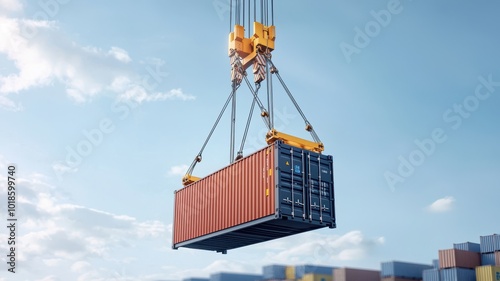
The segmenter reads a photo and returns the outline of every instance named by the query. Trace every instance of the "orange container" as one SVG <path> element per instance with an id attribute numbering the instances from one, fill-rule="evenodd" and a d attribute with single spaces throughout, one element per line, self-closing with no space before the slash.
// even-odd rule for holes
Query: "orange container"
<path id="1" fill-rule="evenodd" d="M 333 190 L 333 160 L 330 156 L 290 146 L 278 141 L 273 144 L 175 192 L 173 239 L 173 249 L 183 247 L 218 251 L 225 253 L 227 250 L 324 227 L 335 228 L 335 218 Z"/>
<path id="2" fill-rule="evenodd" d="M 474 269 L 476 266 L 480 266 L 481 264 L 480 254 L 475 252 L 461 250 L 455 249 L 447 249 L 445 250 L 439 250 L 439 267 L 440 269 L 457 267 Z"/>

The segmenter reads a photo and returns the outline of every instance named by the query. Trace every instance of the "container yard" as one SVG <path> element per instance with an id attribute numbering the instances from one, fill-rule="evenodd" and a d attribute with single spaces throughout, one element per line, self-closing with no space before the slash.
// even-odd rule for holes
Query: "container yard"
<path id="1" fill-rule="evenodd" d="M 262 274 L 223 273 L 213 274 L 208 279 L 198 278 L 187 278 L 182 281 L 311 281 L 430 281 L 500 281 L 500 266 L 481 264 L 496 262 L 496 257 L 500 256 L 500 252 L 495 245 L 497 235 L 481 236 L 481 244 L 470 242 L 452 244 L 454 248 L 438 250 L 439 259 L 430 260 L 430 264 L 424 264 L 401 261 L 395 261 L 381 262 L 379 269 L 354 268 L 311 264 L 295 265 L 271 264 L 262 267 Z M 480 253 L 480 249 L 497 250 L 491 253 Z M 487 256 L 487 260 L 482 259 Z"/>

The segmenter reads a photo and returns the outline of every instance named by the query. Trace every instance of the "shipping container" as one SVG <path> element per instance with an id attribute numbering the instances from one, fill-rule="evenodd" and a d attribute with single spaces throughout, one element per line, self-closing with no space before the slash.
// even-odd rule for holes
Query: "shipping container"
<path id="1" fill-rule="evenodd" d="M 500 251 L 500 235 L 498 234 L 491 234 L 493 235 L 484 236 L 480 236 L 480 247 L 481 253 L 488 253 L 498 251 Z"/>
<path id="2" fill-rule="evenodd" d="M 407 278 L 397 277 L 392 276 L 390 277 L 385 277 L 381 278 L 381 281 L 422 281 L 422 279 Z"/>
<path id="3" fill-rule="evenodd" d="M 287 279 L 286 276 L 286 270 L 287 266 L 285 265 L 278 265 L 275 264 L 271 265 L 263 266 L 263 277 L 265 280 L 274 279 L 278 279 L 282 280 Z"/>
<path id="4" fill-rule="evenodd" d="M 434 259 L 432 260 L 432 264 L 434 268 L 435 269 L 439 269 L 439 259 Z"/>
<path id="5" fill-rule="evenodd" d="M 433 267 L 432 265 L 412 263 L 396 261 L 392 261 L 388 262 L 383 262 L 381 265 L 381 277 L 398 277 L 405 278 L 422 279 L 422 271 L 428 269 L 432 269 Z"/>
<path id="6" fill-rule="evenodd" d="M 479 281 L 499 281 L 500 279 L 500 267 L 498 266 L 479 266 L 481 267 L 476 267 L 475 271 L 476 273 L 476 280 Z"/>
<path id="7" fill-rule="evenodd" d="M 304 275 L 309 274 L 317 274 L 328 275 L 333 276 L 333 271 L 336 267 L 329 266 L 309 265 L 296 265 L 295 268 L 295 279 L 301 279 Z"/>
<path id="8" fill-rule="evenodd" d="M 227 250 L 326 227 L 336 228 L 334 202 L 333 161 L 331 156 L 297 148 L 278 141 L 269 146 L 250 155 L 218 171 L 175 192 L 173 239 L 173 249 L 183 247 L 216 251 L 225 253 Z"/>
<path id="9" fill-rule="evenodd" d="M 186 278 L 182 280 L 184 281 L 210 281 L 210 279 L 208 278 L 202 278 L 190 277 L 192 278 Z"/>
<path id="10" fill-rule="evenodd" d="M 494 253 L 482 253 L 481 256 L 481 265 L 485 266 L 486 265 L 496 265 L 496 254 Z"/>
<path id="11" fill-rule="evenodd" d="M 439 261 L 440 269 L 457 267 L 474 269 L 477 266 L 481 266 L 480 254 L 473 252 L 454 249 L 447 249 L 445 250 L 439 250 Z"/>
<path id="12" fill-rule="evenodd" d="M 423 272 L 423 281 L 441 281 L 440 278 L 440 271 L 441 270 L 433 268 L 435 269 L 431 269 L 425 270 Z"/>
<path id="13" fill-rule="evenodd" d="M 333 281 L 333 277 L 332 273 L 328 274 L 324 274 L 308 273 L 309 274 L 305 274 L 298 280 L 303 281 Z"/>
<path id="14" fill-rule="evenodd" d="M 495 252 L 495 259 L 496 263 L 495 264 L 496 266 L 500 266 L 500 251 L 496 251 L 498 252 Z"/>
<path id="15" fill-rule="evenodd" d="M 295 270 L 295 266 L 287 266 L 285 273 L 286 275 L 286 279 L 289 280 L 294 280 L 296 279 Z"/>
<path id="16" fill-rule="evenodd" d="M 473 269 L 466 268 L 462 268 L 455 267 L 455 268 L 440 269 L 441 280 L 442 281 L 476 281 L 476 277 L 475 270 Z"/>
<path id="17" fill-rule="evenodd" d="M 210 281 L 260 281 L 263 279 L 262 275 L 247 274 L 239 273 L 235 273 L 222 272 L 218 273 L 212 274 L 210 276 Z"/>
<path id="18" fill-rule="evenodd" d="M 380 271 L 374 270 L 363 269 L 351 268 L 338 268 L 333 270 L 333 280 L 336 281 L 380 281 Z"/>
<path id="19" fill-rule="evenodd" d="M 480 253 L 480 244 L 476 243 L 469 242 L 465 242 L 463 243 L 457 243 L 453 244 L 453 248 L 455 249 L 467 251 L 476 252 Z"/>

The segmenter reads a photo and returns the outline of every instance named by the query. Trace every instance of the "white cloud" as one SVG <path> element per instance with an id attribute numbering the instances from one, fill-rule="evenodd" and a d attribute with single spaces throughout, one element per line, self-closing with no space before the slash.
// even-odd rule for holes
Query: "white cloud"
<path id="1" fill-rule="evenodd" d="M 453 207 L 455 202 L 455 198 L 451 196 L 447 196 L 445 197 L 437 200 L 427 207 L 427 210 L 431 212 L 445 212 L 450 211 Z"/>
<path id="2" fill-rule="evenodd" d="M 18 71 L 5 75 L 0 75 L 0 107 L 16 111 L 21 110 L 22 106 L 15 103 L 8 95 L 38 87 L 44 87 L 59 83 L 65 86 L 67 96 L 78 103 L 83 103 L 112 90 L 121 100 L 133 100 L 139 103 L 172 100 L 190 101 L 196 98 L 191 95 L 183 93 L 181 89 L 174 89 L 164 92 L 156 90 L 167 74 L 158 68 L 164 63 L 158 60 L 155 71 L 148 69 L 148 74 L 141 76 L 129 65 L 132 60 L 127 51 L 115 46 L 106 51 L 92 46 L 81 46 L 74 42 L 63 33 L 55 21 L 28 20 L 0 17 L 0 54 L 5 54 Z"/>
<path id="3" fill-rule="evenodd" d="M 116 272 L 107 270 L 98 264 L 103 261 L 113 264 L 114 268 L 124 267 L 123 263 L 130 262 L 130 256 L 122 255 L 116 260 L 111 259 L 117 252 L 122 252 L 132 248 L 140 241 L 151 241 L 156 239 L 164 243 L 164 239 L 168 235 L 169 227 L 162 222 L 155 220 L 140 220 L 127 215 L 120 215 L 67 202 L 63 196 L 59 195 L 58 188 L 46 182 L 47 177 L 40 174 L 29 174 L 24 178 L 17 178 L 17 186 L 22 192 L 18 193 L 17 208 L 22 211 L 22 218 L 20 222 L 18 236 L 16 245 L 22 250 L 17 253 L 18 261 L 27 268 L 39 268 L 37 278 L 45 277 L 37 280 L 108 280 L 104 277 L 114 278 Z M 0 198 L 6 198 L 6 189 L 0 189 Z M 6 244 L 0 244 L 0 252 L 6 252 Z M 0 262 L 5 264 L 7 257 L 1 256 Z M 6 240 L 6 234 L 0 234 L 0 240 Z M 0 157 L 0 166 L 4 165 L 5 160 Z M 4 181 L 5 177 L 0 174 L 0 181 Z M 57 275 L 50 275 L 57 269 Z M 23 278 L 30 281 L 36 278 Z"/>
<path id="4" fill-rule="evenodd" d="M 315 232 L 309 232 L 293 236 L 286 238 L 286 248 L 283 241 L 277 240 L 264 243 L 259 246 L 267 250 L 266 259 L 267 263 L 292 263 L 297 264 L 301 263 L 324 264 L 331 264 L 340 261 L 359 260 L 367 257 L 374 248 L 384 244 L 384 237 L 370 238 L 366 238 L 361 231 L 351 231 L 341 236 L 320 234 Z"/>
<path id="5" fill-rule="evenodd" d="M 23 8 L 23 6 L 21 2 L 17 0 L 0 0 L 0 13 L 5 12 L 17 12 L 22 10 Z"/>
<path id="6" fill-rule="evenodd" d="M 169 175 L 167 176 L 184 176 L 187 170 L 188 170 L 188 166 L 184 164 L 180 165 L 170 167 L 170 168 L 167 174 Z"/>

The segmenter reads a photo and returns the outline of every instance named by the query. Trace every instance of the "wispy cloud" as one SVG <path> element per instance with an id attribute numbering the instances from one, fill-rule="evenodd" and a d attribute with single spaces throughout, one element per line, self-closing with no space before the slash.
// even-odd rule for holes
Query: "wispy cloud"
<path id="1" fill-rule="evenodd" d="M 173 166 L 172 166 L 167 173 L 168 176 L 183 176 L 186 172 L 188 168 L 188 166 L 184 164 L 181 165 Z"/>
<path id="2" fill-rule="evenodd" d="M 17 69 L 15 72 L 0 76 L 0 106 L 12 110 L 19 111 L 23 108 L 13 101 L 9 95 L 34 88 L 50 86 L 57 82 L 65 86 L 66 93 L 74 102 L 83 103 L 107 92 L 114 92 L 121 100 L 133 100 L 139 103 L 170 100 L 179 100 L 186 101 L 195 100 L 194 96 L 184 93 L 178 88 L 163 92 L 155 90 L 166 74 L 158 71 L 158 67 L 151 77 L 138 74 L 131 65 L 132 59 L 126 50 L 116 46 L 106 50 L 91 46 L 82 46 L 70 39 L 60 28 L 56 21 L 30 20 L 16 18 L 0 17 L 0 54 L 5 54 Z M 1 0 L 0 5 L 10 5 L 13 10 L 15 1 Z M 37 36 L 26 36 L 26 30 L 30 30 Z"/>
<path id="3" fill-rule="evenodd" d="M 0 0 L 0 14 L 2 14 L 2 12 L 17 12 L 22 10 L 23 8 L 23 6 L 21 2 L 17 0 Z"/>
<path id="4" fill-rule="evenodd" d="M 437 213 L 450 211 L 453 207 L 455 202 L 455 198 L 451 196 L 446 196 L 446 197 L 439 199 L 435 201 L 430 205 L 425 208 L 429 211 Z"/>
<path id="5" fill-rule="evenodd" d="M 24 178 L 18 178 L 16 186 L 22 191 L 17 194 L 18 209 L 22 211 L 22 220 L 18 229 L 24 230 L 18 233 L 18 239 L 16 244 L 20 250 L 17 254 L 18 260 L 27 266 L 40 269 L 37 274 L 39 279 L 45 275 L 45 280 L 96 280 L 104 276 L 116 277 L 118 273 L 104 270 L 94 264 L 96 260 L 104 260 L 109 263 L 115 263 L 114 268 L 125 268 L 127 262 L 131 262 L 131 258 L 125 257 L 119 261 L 114 261 L 112 257 L 119 251 L 130 249 L 141 240 L 158 240 L 163 242 L 169 231 L 169 227 L 162 222 L 155 220 L 139 220 L 130 216 L 117 214 L 66 202 L 65 198 L 58 193 L 58 188 L 45 181 L 49 178 L 41 174 L 31 174 Z M 6 189 L 0 189 L 0 198 L 6 198 Z M 0 244 L 0 251 L 7 252 L 6 244 Z M 0 256 L 0 262 L 5 263 L 7 258 Z M 58 271 L 57 278 L 50 273 L 54 271 Z M 5 182 L 5 177 L 0 175 L 0 181 Z M 0 239 L 6 238 L 4 233 Z"/>

